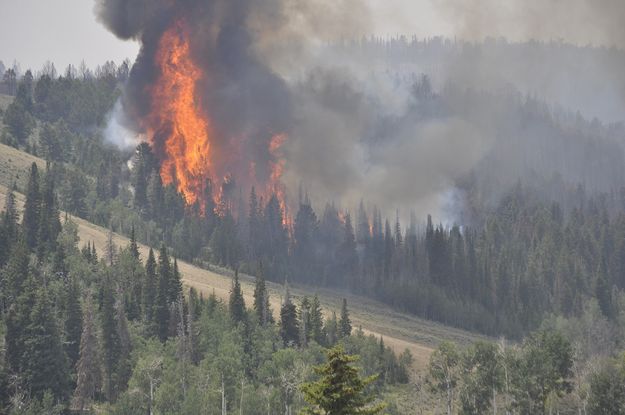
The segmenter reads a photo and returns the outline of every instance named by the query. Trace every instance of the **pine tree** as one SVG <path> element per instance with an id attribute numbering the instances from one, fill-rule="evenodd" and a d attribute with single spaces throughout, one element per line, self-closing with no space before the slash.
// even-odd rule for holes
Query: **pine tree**
<path id="1" fill-rule="evenodd" d="M 116 395 L 115 382 L 116 369 L 121 349 L 116 320 L 115 303 L 115 297 L 111 287 L 112 281 L 108 278 L 102 282 L 102 302 L 100 315 L 102 344 L 104 381 L 104 392 L 109 401 L 113 401 Z"/>
<path id="2" fill-rule="evenodd" d="M 352 331 L 352 327 L 347 306 L 347 302 L 345 298 L 343 298 L 340 319 L 338 325 L 340 339 L 341 338 L 350 336 Z"/>
<path id="3" fill-rule="evenodd" d="M 81 249 L 81 253 L 84 258 L 90 263 L 92 262 L 91 255 L 91 242 L 89 241 L 88 240 L 87 245 L 83 245 L 83 246 Z"/>
<path id="4" fill-rule="evenodd" d="M 58 236 L 61 231 L 60 213 L 56 201 L 53 176 L 52 172 L 47 171 L 44 180 L 43 188 L 41 192 L 41 214 L 39 222 L 38 237 L 38 257 L 42 259 L 44 254 L 55 251 Z"/>
<path id="5" fill-rule="evenodd" d="M 299 345 L 299 330 L 296 306 L 292 303 L 287 283 L 285 286 L 285 294 L 280 313 L 280 335 L 285 346 L 289 347 Z"/>
<path id="6" fill-rule="evenodd" d="M 311 301 L 309 322 L 310 328 L 311 338 L 317 343 L 322 346 L 326 344 L 326 339 L 325 334 L 323 328 L 324 323 L 323 320 L 323 316 L 318 296 L 316 294 Z"/>
<path id="7" fill-rule="evenodd" d="M 318 381 L 304 384 L 301 388 L 306 402 L 310 405 L 303 410 L 302 414 L 317 415 L 372 415 L 381 413 L 385 406 L 384 404 L 372 404 L 376 398 L 366 391 L 367 386 L 376 380 L 376 376 L 361 378 L 357 369 L 351 364 L 358 360 L 358 356 L 351 356 L 346 354 L 340 345 L 327 351 L 327 363 L 314 368 L 315 373 L 321 377 Z"/>
<path id="8" fill-rule="evenodd" d="M 230 316 L 235 324 L 245 321 L 245 304 L 239 280 L 238 275 L 238 270 L 235 270 L 234 278 L 230 294 L 229 305 Z"/>
<path id="9" fill-rule="evenodd" d="M 4 211 L 2 215 L 2 221 L 1 225 L 4 233 L 8 236 L 10 240 L 15 241 L 18 235 L 18 215 L 15 198 L 15 192 L 11 189 L 6 196 L 5 205 Z"/>
<path id="10" fill-rule="evenodd" d="M 65 320 L 64 324 L 65 338 L 65 350 L 70 363 L 70 367 L 74 367 L 79 357 L 80 340 L 82 329 L 82 317 L 83 319 L 79 295 L 79 285 L 73 278 L 68 285 L 65 309 Z"/>
<path id="11" fill-rule="evenodd" d="M 1 294 L 6 307 L 10 306 L 21 295 L 23 286 L 28 276 L 29 270 L 29 261 L 30 257 L 28 249 L 24 240 L 20 238 L 13 250 L 11 256 L 4 272 L 1 274 L 3 279 L 3 289 Z"/>
<path id="12" fill-rule="evenodd" d="M 260 323 L 263 326 L 273 321 L 269 304 L 269 297 L 267 292 L 266 285 L 261 266 L 258 275 L 256 276 L 254 292 L 254 309 Z"/>
<path id="13" fill-rule="evenodd" d="M 63 349 L 60 334 L 54 318 L 46 288 L 39 289 L 26 331 L 23 356 L 23 369 L 22 373 L 25 384 L 29 387 L 32 396 L 41 399 L 46 391 L 50 391 L 56 400 L 64 401 L 69 393 L 69 370 Z"/>
<path id="14" fill-rule="evenodd" d="M 117 248 L 114 243 L 113 236 L 113 231 L 109 228 L 107 235 L 107 239 L 105 247 L 106 262 L 111 268 L 114 264 L 117 256 Z"/>
<path id="15" fill-rule="evenodd" d="M 308 347 L 308 343 L 311 337 L 310 311 L 310 302 L 308 298 L 304 296 L 301 301 L 299 312 L 300 343 L 301 347 Z"/>
<path id="16" fill-rule="evenodd" d="M 39 180 L 39 173 L 36 163 L 33 162 L 31 166 L 29 180 L 26 195 L 22 224 L 22 231 L 24 232 L 26 244 L 31 250 L 35 248 L 37 244 L 37 239 L 39 231 L 39 227 L 41 216 L 41 198 Z"/>
<path id="17" fill-rule="evenodd" d="M 177 302 L 182 295 L 182 284 L 181 277 L 178 266 L 176 257 L 174 259 L 173 266 L 171 274 L 171 278 L 169 284 L 169 295 L 168 300 L 170 304 Z"/>
<path id="18" fill-rule="evenodd" d="M 133 171 L 134 201 L 134 206 L 140 209 L 145 209 L 147 202 L 147 181 L 152 171 L 150 164 L 150 162 L 152 155 L 151 149 L 147 143 L 142 143 L 137 147 L 133 161 L 134 166 Z"/>
<path id="19" fill-rule="evenodd" d="M 6 363 L 10 373 L 18 374 L 24 370 L 24 355 L 26 347 L 27 333 L 27 329 L 31 322 L 31 313 L 37 300 L 37 284 L 32 276 L 28 276 L 23 285 L 23 289 L 21 293 L 8 310 L 6 321 L 5 345 L 6 349 L 5 354 Z"/>
<path id="20" fill-rule="evenodd" d="M 356 243 L 353 229 L 350 216 L 348 213 L 345 217 L 343 241 L 339 247 L 337 255 L 340 262 L 340 275 L 343 277 L 341 283 L 353 285 L 355 283 L 354 278 L 357 268 L 358 262 L 358 258 L 356 250 Z"/>
<path id="21" fill-rule="evenodd" d="M 73 405 L 81 411 L 92 402 L 101 384 L 101 376 L 98 351 L 99 349 L 97 333 L 95 325 L 93 308 L 91 299 L 88 295 L 85 305 L 85 310 L 83 315 L 82 330 L 80 341 L 80 349 L 79 358 L 76 365 L 76 387 L 73 397 Z"/>
<path id="22" fill-rule="evenodd" d="M 127 389 L 127 384 L 131 374 L 132 370 L 130 359 L 131 347 L 132 347 L 131 343 L 130 334 L 128 328 L 128 321 L 126 315 L 122 293 L 119 293 L 115 308 L 115 313 L 117 324 L 117 337 L 119 340 L 119 354 L 117 358 L 117 363 L 115 369 L 116 390 L 123 391 Z"/>
<path id="23" fill-rule="evenodd" d="M 133 257 L 134 258 L 139 261 L 140 259 L 140 255 L 135 235 L 135 230 L 134 223 L 131 228 L 130 240 L 129 247 L 130 252 Z"/>
<path id="24" fill-rule="evenodd" d="M 108 199 L 109 195 L 109 191 L 107 169 L 105 163 L 101 162 L 99 167 L 99 171 L 96 180 L 96 193 L 98 200 L 104 201 Z"/>
<path id="25" fill-rule="evenodd" d="M 251 261 L 258 258 L 260 253 L 259 250 L 261 238 L 261 230 L 260 219 L 261 221 L 260 209 L 254 186 L 251 187 L 248 217 L 248 230 L 249 234 L 248 237 L 249 257 Z"/>
<path id="26" fill-rule="evenodd" d="M 144 319 L 148 325 L 153 324 L 155 303 L 157 295 L 158 278 L 156 268 L 156 262 L 152 248 L 150 248 L 145 269 L 145 280 L 142 298 Z"/>
<path id="27" fill-rule="evenodd" d="M 91 255 L 90 255 L 92 263 L 94 265 L 98 263 L 98 257 L 95 245 L 95 242 L 93 242 L 91 246 Z"/>
<path id="28" fill-rule="evenodd" d="M 170 310 L 169 309 L 169 296 L 170 292 L 169 288 L 169 284 L 171 276 L 171 267 L 167 253 L 167 249 L 163 243 L 160 249 L 158 263 L 158 284 L 155 307 L 154 311 L 156 334 L 163 343 L 167 338 L 168 334 Z"/>

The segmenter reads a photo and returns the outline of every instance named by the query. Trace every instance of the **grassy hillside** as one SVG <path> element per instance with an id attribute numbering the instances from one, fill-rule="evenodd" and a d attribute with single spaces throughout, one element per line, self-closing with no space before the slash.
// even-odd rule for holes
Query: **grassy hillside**
<path id="1" fill-rule="evenodd" d="M 301 296 L 318 294 L 327 315 L 338 311 L 343 297 L 347 298 L 350 309 L 354 327 L 361 326 L 365 332 L 384 337 L 385 343 L 399 353 L 408 347 L 415 359 L 415 369 L 420 372 L 426 365 L 432 349 L 443 340 L 451 340 L 465 345 L 480 337 L 462 330 L 448 327 L 395 311 L 376 301 L 353 295 L 330 290 L 299 286 L 290 286 L 291 292 L 297 301 Z M 186 285 L 194 287 L 205 295 L 214 292 L 218 297 L 227 300 L 231 284 L 231 271 L 214 267 L 210 270 L 204 269 L 183 261 L 179 261 L 179 267 Z M 28 169 L 33 161 L 43 167 L 46 163 L 38 158 L 0 144 L 0 206 L 4 206 L 4 199 L 9 185 L 15 181 L 22 190 L 28 175 Z M 102 254 L 107 240 L 108 231 L 104 228 L 95 225 L 79 218 L 72 218 L 78 225 L 81 244 L 91 240 Z M 278 284 L 267 282 L 271 297 L 271 306 L 277 317 L 284 288 Z M 242 274 L 241 280 L 247 306 L 252 305 L 253 277 Z M 127 238 L 115 233 L 112 238 L 117 246 L 124 246 L 129 243 Z M 147 258 L 148 247 L 140 244 L 142 258 Z M 18 202 L 23 204 L 23 195 L 17 194 Z"/>
<path id="2" fill-rule="evenodd" d="M 18 187 L 18 189 L 23 190 L 27 184 L 28 176 L 28 171 L 32 163 L 36 162 L 41 169 L 45 169 L 45 162 L 44 160 L 6 145 L 0 143 L 0 186 L 9 187 L 15 183 Z"/>

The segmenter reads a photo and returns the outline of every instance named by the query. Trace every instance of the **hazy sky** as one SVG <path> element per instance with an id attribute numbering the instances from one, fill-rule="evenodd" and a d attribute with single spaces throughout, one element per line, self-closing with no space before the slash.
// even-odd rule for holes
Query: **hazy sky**
<path id="1" fill-rule="evenodd" d="M 133 61 L 138 49 L 137 43 L 120 41 L 95 20 L 92 0 L 0 0 L 0 59 L 9 67 L 16 59 L 24 70 L 30 67 L 39 69 L 45 61 L 49 60 L 55 63 L 56 68 L 60 71 L 70 63 L 78 65 L 83 58 L 90 68 L 111 59 L 119 62 L 128 57 Z"/>
<path id="2" fill-rule="evenodd" d="M 545 40 L 561 38 L 575 43 L 614 44 L 621 46 L 625 43 L 625 26 L 622 15 L 624 0 L 379 0 L 362 0 L 371 3 L 375 24 L 366 35 L 375 34 L 383 36 L 403 34 L 424 37 L 439 35 L 464 38 L 478 39 L 488 36 L 504 36 L 514 40 L 537 38 Z M 8 67 L 16 59 L 23 68 L 40 68 L 45 61 L 51 60 L 60 71 L 70 63 L 77 65 L 83 59 L 92 67 L 109 59 L 119 62 L 126 58 L 134 60 L 138 47 L 136 42 L 119 41 L 95 20 L 93 12 L 93 0 L 0 0 L 0 58 Z"/>

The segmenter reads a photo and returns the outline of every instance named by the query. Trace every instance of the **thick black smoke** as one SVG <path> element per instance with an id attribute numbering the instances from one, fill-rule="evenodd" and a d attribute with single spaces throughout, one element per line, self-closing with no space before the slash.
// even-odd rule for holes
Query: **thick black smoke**
<path id="1" fill-rule="evenodd" d="M 233 174 L 248 169 L 251 161 L 257 166 L 259 178 L 266 178 L 268 172 L 263 170 L 269 157 L 268 142 L 273 134 L 284 132 L 288 133 L 291 125 L 289 91 L 284 81 L 258 59 L 254 51 L 253 36 L 247 23 L 251 16 L 261 12 L 254 1 L 242 0 L 189 0 L 185 1 L 103 0 L 97 3 L 96 9 L 100 21 L 115 34 L 123 39 L 135 38 L 141 42 L 141 50 L 132 69 L 123 102 L 124 109 L 130 120 L 140 121 L 145 118 L 150 110 L 150 87 L 159 75 L 159 69 L 155 64 L 155 55 L 161 38 L 164 32 L 181 20 L 189 32 L 191 52 L 195 63 L 199 65 L 205 75 L 196 98 L 207 112 L 217 139 L 213 144 L 218 154 L 233 158 L 219 161 L 228 165 Z M 269 8 L 274 7 L 279 15 L 281 3 L 268 1 L 263 7 Z M 140 122 L 131 127 L 138 130 Z"/>

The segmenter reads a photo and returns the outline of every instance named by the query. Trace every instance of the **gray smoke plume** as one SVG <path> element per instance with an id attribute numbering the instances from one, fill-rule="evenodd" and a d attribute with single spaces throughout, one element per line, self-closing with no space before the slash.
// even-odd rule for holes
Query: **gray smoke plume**
<path id="1" fill-rule="evenodd" d="M 286 132 L 289 137 L 283 148 L 286 160 L 284 180 L 293 196 L 302 183 L 320 204 L 330 199 L 352 210 L 362 198 L 392 215 L 398 207 L 405 216 L 411 209 L 420 214 L 442 212 L 458 181 L 485 164 L 490 176 L 496 177 L 499 191 L 513 183 L 523 171 L 541 169 L 566 174 L 575 155 L 565 160 L 536 160 L 537 150 L 519 156 L 519 143 L 530 142 L 537 148 L 556 134 L 551 126 L 535 126 L 530 135 L 517 106 L 499 105 L 498 99 L 520 92 L 586 111 L 612 121 L 620 118 L 625 87 L 622 51 L 591 50 L 580 55 L 589 58 L 604 52 L 604 56 L 582 62 L 583 70 L 568 72 L 558 70 L 580 64 L 571 60 L 566 49 L 555 63 L 526 44 L 511 46 L 505 42 L 446 45 L 421 62 L 412 62 L 404 55 L 392 57 L 387 48 L 376 54 L 361 50 L 357 44 L 347 50 L 336 46 L 369 34 L 376 21 L 365 0 L 184 0 L 97 0 L 96 11 L 99 20 L 121 39 L 138 39 L 142 45 L 124 95 L 123 107 L 131 129 L 141 134 L 140 124 L 151 104 L 145 90 L 157 77 L 154 56 L 160 36 L 178 19 L 185 19 L 191 31 L 191 48 L 195 61 L 210 77 L 201 88 L 200 100 L 214 122 L 222 152 L 221 170 L 244 171 L 253 162 L 260 178 L 267 178 L 268 141 L 273 133 Z M 625 46 L 624 2 L 617 0 L 526 0 L 474 0 L 469 2 L 433 1 L 429 5 L 451 21 L 458 37 L 474 40 L 498 33 L 516 39 L 563 39 L 574 43 Z M 435 98 L 436 91 L 446 91 L 450 84 L 485 92 L 466 95 L 459 91 Z M 433 84 L 418 81 L 414 74 L 428 73 Z"/>
<path id="2" fill-rule="evenodd" d="M 440 9 L 441 13 L 453 22 L 456 35 L 465 40 L 482 40 L 486 37 L 495 37 L 502 36 L 514 41 L 537 40 L 541 41 L 560 40 L 579 45 L 613 46 L 621 48 L 625 48 L 625 2 L 618 0 L 477 0 L 464 1 L 445 0 L 441 1 L 432 1 L 431 5 Z"/>

